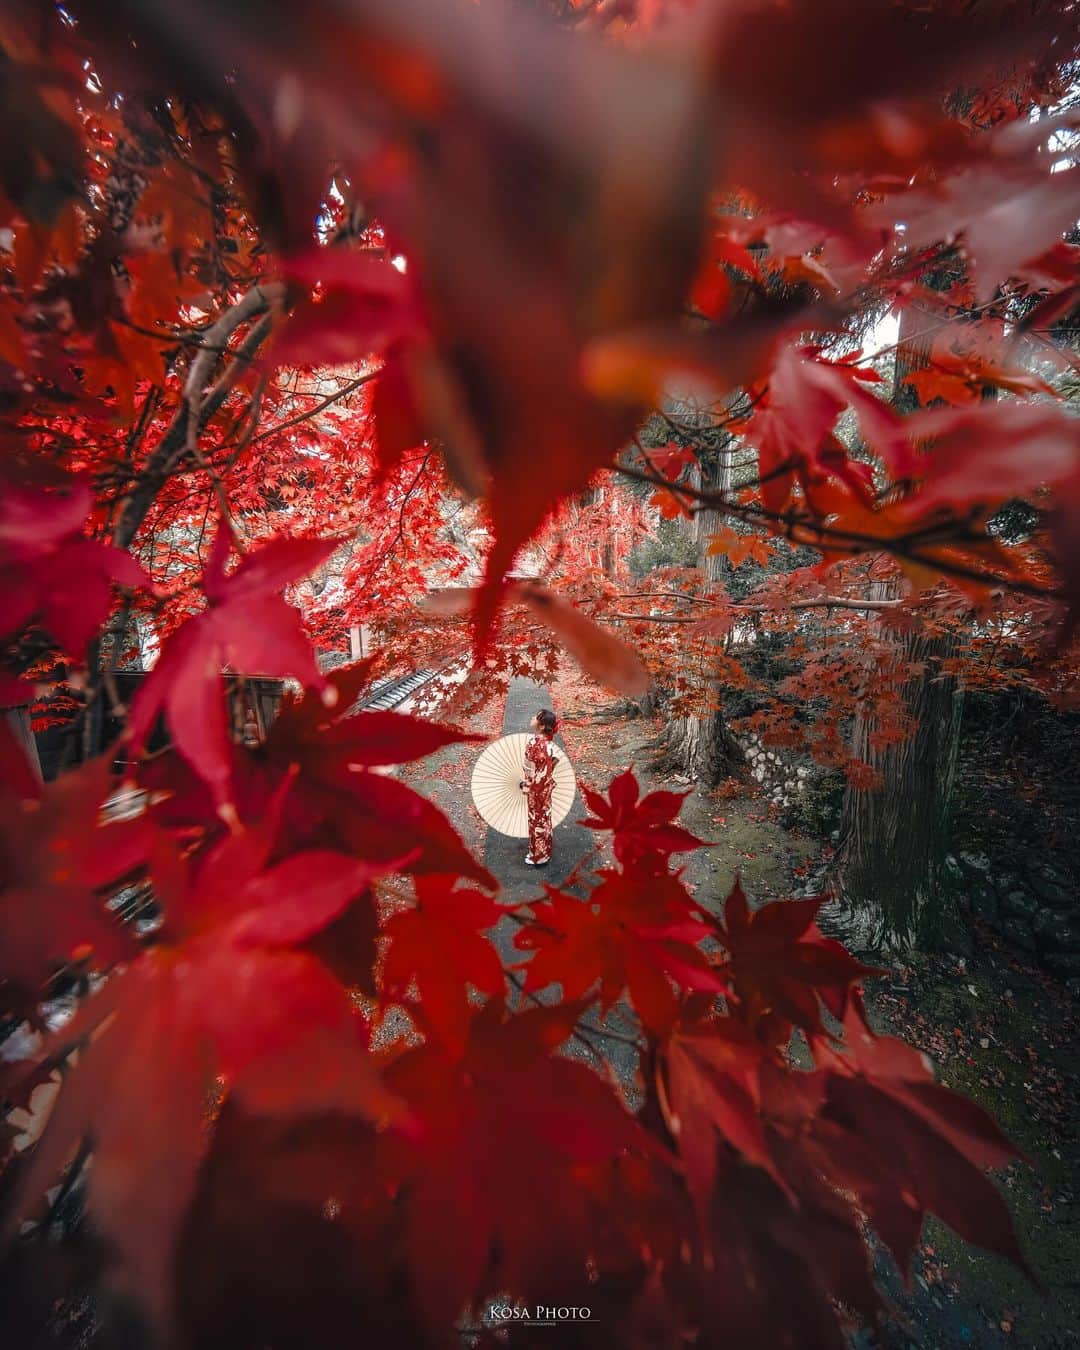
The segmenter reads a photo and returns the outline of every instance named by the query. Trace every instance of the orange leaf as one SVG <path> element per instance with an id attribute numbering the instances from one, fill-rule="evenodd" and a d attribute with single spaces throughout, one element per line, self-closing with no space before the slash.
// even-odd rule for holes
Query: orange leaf
<path id="1" fill-rule="evenodd" d="M 708 556 L 727 556 L 733 567 L 738 567 L 749 558 L 762 565 L 766 565 L 773 551 L 773 547 L 767 539 L 757 534 L 741 534 L 727 527 L 722 528 L 711 535 L 707 552 Z"/>

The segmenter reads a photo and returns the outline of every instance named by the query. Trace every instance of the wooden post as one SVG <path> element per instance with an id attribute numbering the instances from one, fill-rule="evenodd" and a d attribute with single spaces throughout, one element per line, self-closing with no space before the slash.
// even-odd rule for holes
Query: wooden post
<path id="1" fill-rule="evenodd" d="M 373 651 L 373 644 L 371 630 L 367 624 L 352 625 L 349 632 L 350 659 L 355 661 L 371 656 Z"/>

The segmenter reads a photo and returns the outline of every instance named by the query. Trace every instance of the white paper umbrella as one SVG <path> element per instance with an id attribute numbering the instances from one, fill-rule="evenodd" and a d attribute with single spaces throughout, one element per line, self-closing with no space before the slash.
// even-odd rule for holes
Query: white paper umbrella
<path id="1" fill-rule="evenodd" d="M 518 733 L 501 737 L 487 746 L 478 757 L 472 774 L 471 789 L 474 804 L 485 821 L 496 830 L 509 836 L 523 838 L 528 837 L 528 811 L 526 794 L 519 787 L 525 776 L 525 749 L 532 733 Z M 552 742 L 549 747 L 555 759 L 552 805 L 552 826 L 559 824 L 569 812 L 575 796 L 575 776 L 571 765 L 564 752 Z"/>

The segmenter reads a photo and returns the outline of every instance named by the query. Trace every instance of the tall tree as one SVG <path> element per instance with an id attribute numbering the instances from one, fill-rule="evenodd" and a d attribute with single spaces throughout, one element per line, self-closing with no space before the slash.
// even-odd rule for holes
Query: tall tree
<path id="1" fill-rule="evenodd" d="M 902 708 L 902 739 L 880 738 L 874 715 L 861 706 L 854 719 L 852 753 L 872 769 L 876 781 L 869 784 L 849 782 L 845 790 L 837 855 L 837 882 L 852 929 L 860 942 L 871 946 L 932 941 L 940 926 L 945 899 L 942 868 L 947 846 L 963 699 L 955 677 L 943 667 L 956 656 L 959 644 L 955 630 L 939 634 L 920 629 L 885 639 L 894 649 L 894 669 Z M 901 311 L 894 367 L 893 403 L 909 414 L 920 408 L 919 394 L 908 378 L 927 367 L 931 343 L 920 335 L 926 325 L 918 310 Z M 887 600 L 897 597 L 900 582 L 891 579 L 872 583 L 870 599 Z M 888 614 L 876 621 L 879 628 L 888 623 Z"/>
<path id="2" fill-rule="evenodd" d="M 710 788 L 733 774 L 743 762 L 742 750 L 726 722 L 721 685 L 716 676 L 716 654 L 727 646 L 725 636 L 707 635 L 686 638 L 680 672 L 694 684 L 693 699 L 699 705 L 694 711 L 670 717 L 665 736 L 665 762 L 681 774 Z M 695 592 L 704 601 L 714 600 L 718 590 L 722 592 L 727 560 L 723 554 L 709 547 L 712 537 L 724 522 L 725 513 L 706 505 L 681 522 L 699 549 L 700 583 Z M 722 431 L 711 448 L 699 453 L 691 470 L 690 485 L 701 492 L 725 495 L 732 489 L 732 436 Z"/>

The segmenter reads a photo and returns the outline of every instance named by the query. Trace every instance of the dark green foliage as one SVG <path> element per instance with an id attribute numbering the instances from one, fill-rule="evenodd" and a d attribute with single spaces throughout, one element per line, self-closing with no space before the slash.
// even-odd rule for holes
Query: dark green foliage
<path id="1" fill-rule="evenodd" d="M 776 541 L 776 547 L 765 566 L 748 557 L 736 568 L 729 568 L 724 579 L 730 597 L 737 602 L 745 600 L 770 577 L 794 571 L 800 568 L 812 566 L 820 562 L 820 553 L 807 546 L 789 546 L 781 541 Z M 741 528 L 736 524 L 731 525 L 738 532 L 759 533 L 755 530 Z"/>
<path id="2" fill-rule="evenodd" d="M 700 545 L 674 520 L 661 520 L 654 537 L 646 537 L 630 553 L 628 561 L 632 575 L 640 580 L 655 569 L 663 567 L 695 567 L 699 563 L 701 554 Z"/>
<path id="3" fill-rule="evenodd" d="M 816 838 L 826 839 L 839 828 L 846 780 L 843 771 L 836 768 L 826 769 L 815 766 L 803 790 L 786 814 L 784 824 Z"/>

